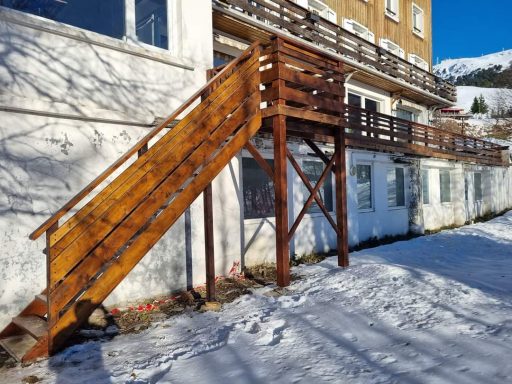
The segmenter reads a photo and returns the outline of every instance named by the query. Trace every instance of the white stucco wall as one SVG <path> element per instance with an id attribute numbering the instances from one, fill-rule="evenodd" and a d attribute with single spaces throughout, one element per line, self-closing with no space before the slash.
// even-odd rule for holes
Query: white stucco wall
<path id="1" fill-rule="evenodd" d="M 40 224 L 148 132 L 149 126 L 155 118 L 167 116 L 206 82 L 206 69 L 212 66 L 211 2 L 207 0 L 189 1 L 172 1 L 172 38 L 170 51 L 138 46 L 134 43 L 115 39 L 0 7 L 0 189 L 0 240 L 3 250 L 0 260 L 0 329 L 45 287 L 46 263 L 43 253 L 44 240 L 30 241 L 27 236 Z M 204 282 L 204 260 L 202 199 L 198 198 L 189 211 L 191 226 L 187 229 L 184 215 L 145 258 L 107 299 L 107 305 L 165 293 Z M 225 274 L 233 262 L 224 258 L 240 254 L 240 234 L 236 233 L 232 239 L 216 247 L 218 274 Z M 224 171 L 214 183 L 214 190 L 227 189 L 225 181 L 231 182 L 231 172 Z M 232 213 L 230 206 L 222 205 L 216 196 L 215 216 L 221 217 Z M 219 232 L 216 238 L 221 240 L 223 233 Z"/>

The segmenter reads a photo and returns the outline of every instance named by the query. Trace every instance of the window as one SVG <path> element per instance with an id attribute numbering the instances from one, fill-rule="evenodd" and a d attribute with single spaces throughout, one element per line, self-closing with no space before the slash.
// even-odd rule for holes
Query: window
<path id="1" fill-rule="evenodd" d="M 389 207 L 401 207 L 405 206 L 405 199 L 404 176 L 404 168 L 391 168 L 393 169 L 388 169 L 387 176 L 388 206 Z"/>
<path id="2" fill-rule="evenodd" d="M 169 49 L 168 48 L 167 8 L 166 5 L 167 0 L 135 0 L 136 33 L 138 41 L 165 49 Z"/>
<path id="3" fill-rule="evenodd" d="M 218 51 L 214 51 L 213 53 L 214 67 L 217 67 L 228 63 L 235 59 L 236 58 L 232 56 Z"/>
<path id="4" fill-rule="evenodd" d="M 0 0 L 0 5 L 6 7 L 32 14 L 59 22 L 67 24 L 98 33 L 116 38 L 123 38 L 125 30 L 125 21 L 124 0 L 90 0 L 86 1 L 76 0 Z"/>
<path id="5" fill-rule="evenodd" d="M 380 38 L 380 43 L 381 47 L 385 49 L 395 55 L 401 58 L 405 58 L 405 51 L 397 44 L 387 39 Z"/>
<path id="6" fill-rule="evenodd" d="M 375 43 L 375 37 L 374 33 L 370 32 L 368 28 L 351 19 L 344 19 L 343 22 L 343 27 L 349 31 L 357 35 L 370 42 Z"/>
<path id="7" fill-rule="evenodd" d="M 126 37 L 128 41 L 137 41 L 164 49 L 169 49 L 169 33 L 167 0 L 27 0 L 0 0 L 0 5 L 20 11 L 28 13 L 115 38 L 121 39 Z"/>
<path id="8" fill-rule="evenodd" d="M 441 170 L 439 173 L 440 179 L 440 197 L 441 203 L 447 203 L 451 202 L 451 197 L 450 172 Z"/>
<path id="9" fill-rule="evenodd" d="M 371 171 L 372 173 L 371 165 L 358 164 L 356 168 L 357 168 L 357 189 L 358 205 L 358 209 L 363 210 L 367 210 L 372 209 L 372 178 Z"/>
<path id="10" fill-rule="evenodd" d="M 413 19 L 413 32 L 418 35 L 422 37 L 423 37 L 424 31 L 424 13 L 422 9 L 415 4 L 412 5 Z"/>
<path id="11" fill-rule="evenodd" d="M 409 62 L 426 71 L 429 71 L 429 64 L 424 60 L 420 57 L 414 54 L 409 54 Z"/>
<path id="12" fill-rule="evenodd" d="M 322 1 L 316 0 L 310 0 L 305 2 L 308 3 L 307 8 L 312 12 L 334 23 L 338 22 L 337 21 L 337 15 L 335 11 L 330 8 L 324 3 Z"/>
<path id="13" fill-rule="evenodd" d="M 430 198 L 429 177 L 429 171 L 427 170 L 422 170 L 421 172 L 422 186 L 422 198 L 423 204 L 427 205 L 430 204 Z"/>
<path id="14" fill-rule="evenodd" d="M 406 109 L 402 108 L 397 108 L 396 111 L 396 117 L 397 117 L 404 120 L 415 122 L 417 122 L 418 118 L 418 115 L 415 113 Z"/>
<path id="15" fill-rule="evenodd" d="M 302 161 L 302 167 L 304 172 L 311 182 L 312 186 L 315 187 L 324 169 L 324 163 L 317 161 Z M 321 200 L 329 212 L 333 212 L 333 190 L 331 174 L 328 174 L 322 186 L 319 191 Z M 309 207 L 308 213 L 322 212 L 315 200 Z M 310 195 L 309 191 L 304 184 L 303 188 L 304 204 Z"/>
<path id="16" fill-rule="evenodd" d="M 482 174 L 480 173 L 474 173 L 474 195 L 475 201 L 482 201 L 483 199 L 482 179 Z"/>
<path id="17" fill-rule="evenodd" d="M 272 217 L 275 215 L 274 208 L 274 187 L 272 181 L 265 172 L 261 168 L 253 158 L 242 158 L 242 165 L 243 198 L 244 202 L 244 215 L 245 219 Z M 273 165 L 273 160 L 267 160 L 272 167 Z"/>
<path id="18" fill-rule="evenodd" d="M 390 17 L 396 21 L 400 20 L 399 19 L 399 0 L 385 0 L 385 14 Z"/>
<path id="19" fill-rule="evenodd" d="M 380 102 L 366 97 L 362 96 L 349 92 L 348 95 L 348 100 L 347 100 L 349 105 L 361 108 L 365 108 L 366 109 L 375 112 L 379 112 L 380 108 Z"/>

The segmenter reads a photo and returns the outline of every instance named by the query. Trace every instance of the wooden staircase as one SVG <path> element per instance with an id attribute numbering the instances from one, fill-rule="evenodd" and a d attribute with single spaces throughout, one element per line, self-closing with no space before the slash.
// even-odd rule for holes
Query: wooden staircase
<path id="1" fill-rule="evenodd" d="M 0 334 L 0 345 L 21 362 L 51 355 L 60 349 L 72 333 L 80 326 L 137 264 L 229 162 L 259 130 L 262 124 L 260 105 L 260 44 L 254 43 L 237 59 L 227 65 L 181 107 L 83 190 L 30 236 L 34 240 L 46 232 L 47 288 L 30 303 Z M 182 116 L 181 120 L 164 135 L 164 128 Z M 90 199 L 72 215 L 68 213 L 86 198 Z M 117 176 L 108 185 L 105 181 L 117 170 L 121 170 Z M 103 183 L 107 185 L 95 195 L 91 193 Z"/>

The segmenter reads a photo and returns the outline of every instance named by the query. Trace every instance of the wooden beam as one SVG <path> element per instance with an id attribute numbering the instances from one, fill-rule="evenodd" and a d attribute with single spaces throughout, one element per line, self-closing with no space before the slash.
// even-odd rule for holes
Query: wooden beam
<path id="1" fill-rule="evenodd" d="M 203 192 L 204 210 L 204 220 L 205 242 L 205 255 L 206 277 L 206 301 L 215 301 L 216 294 L 215 287 L 215 270 L 214 247 L 213 211 L 212 192 L 212 185 L 210 182 Z"/>
<path id="2" fill-rule="evenodd" d="M 338 265 L 344 267 L 349 267 L 348 248 L 347 207 L 346 164 L 346 150 L 345 146 L 344 129 L 340 129 L 335 136 L 335 153 L 333 157 L 336 165 L 335 172 L 335 181 L 336 209 L 337 225 L 339 230 L 337 234 L 338 260 Z"/>
<path id="3" fill-rule="evenodd" d="M 326 165 L 329 164 L 330 160 L 329 159 L 325 153 L 319 149 L 317 145 L 311 140 L 304 137 L 304 141 L 313 151 Z M 331 172 L 335 173 L 336 165 L 334 165 Z"/>
<path id="4" fill-rule="evenodd" d="M 290 282 L 289 261 L 288 221 L 288 206 L 287 183 L 287 168 L 286 145 L 286 117 L 282 115 L 273 116 L 274 159 L 274 177 L 275 199 L 276 233 L 276 256 L 277 278 L 277 284 L 282 287 L 288 286 Z"/>

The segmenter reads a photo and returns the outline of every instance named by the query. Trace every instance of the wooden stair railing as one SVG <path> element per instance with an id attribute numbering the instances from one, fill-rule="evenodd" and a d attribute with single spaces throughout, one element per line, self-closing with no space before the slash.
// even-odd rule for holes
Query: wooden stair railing
<path id="1" fill-rule="evenodd" d="M 47 288 L 30 303 L 0 334 L 0 345 L 22 362 L 53 354 L 63 346 L 71 333 L 87 320 L 90 315 L 168 230 L 205 188 L 257 132 L 261 126 L 260 62 L 261 46 L 256 41 L 240 57 L 227 65 L 177 110 L 79 193 L 29 236 L 34 240 L 46 232 L 46 250 L 48 275 Z M 106 179 L 135 156 L 139 156 L 93 197 L 91 195 Z M 87 197 L 92 197 L 60 226 L 58 221 Z M 185 115 L 176 125 L 149 147 L 151 141 L 181 115 Z M 197 103 L 188 114 L 183 113 Z"/>

